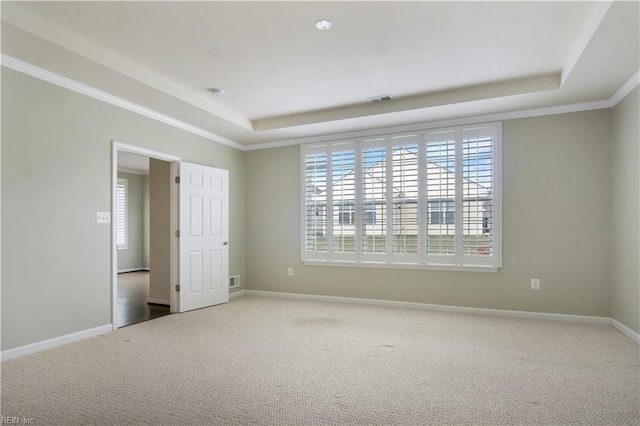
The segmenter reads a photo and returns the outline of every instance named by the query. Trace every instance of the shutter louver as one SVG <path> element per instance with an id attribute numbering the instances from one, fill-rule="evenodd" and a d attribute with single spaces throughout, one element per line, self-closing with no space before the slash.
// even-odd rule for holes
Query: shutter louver
<path id="1" fill-rule="evenodd" d="M 493 200 L 492 192 L 493 160 L 493 141 L 491 137 L 465 137 L 462 142 L 463 184 L 463 256 L 488 256 L 492 255 L 493 242 L 492 237 L 492 222 Z"/>
<path id="2" fill-rule="evenodd" d="M 410 255 L 417 255 L 419 247 L 418 232 L 418 146 L 416 142 L 404 145 L 394 145 L 392 149 L 393 153 L 392 167 L 393 189 L 392 199 L 393 213 L 393 241 L 392 250 L 393 254 Z M 405 136 L 397 139 L 415 139 L 415 136 Z"/>
<path id="3" fill-rule="evenodd" d="M 381 254 L 386 252 L 386 234 L 387 230 L 386 211 L 386 147 L 376 147 L 378 148 L 364 149 L 362 155 L 363 170 L 362 181 L 362 197 L 363 211 L 365 215 L 369 215 L 370 219 L 366 220 L 363 216 L 362 227 L 362 248 L 363 254 Z"/>
<path id="4" fill-rule="evenodd" d="M 306 252 L 327 253 L 327 248 L 326 210 L 327 202 L 327 155 L 307 155 L 305 162 L 305 196 L 306 216 L 305 220 L 306 224 L 305 237 Z"/>
<path id="5" fill-rule="evenodd" d="M 427 253 L 435 255 L 455 255 L 455 182 L 455 141 L 453 131 L 440 135 L 436 135 L 435 141 L 428 141 L 426 147 L 427 164 L 425 177 L 428 206 L 427 207 Z"/>
<path id="6" fill-rule="evenodd" d="M 355 253 L 355 221 L 353 220 L 355 216 L 355 159 L 353 151 L 340 152 L 333 153 L 332 160 L 332 215 L 333 244 L 332 249 L 332 253 Z"/>

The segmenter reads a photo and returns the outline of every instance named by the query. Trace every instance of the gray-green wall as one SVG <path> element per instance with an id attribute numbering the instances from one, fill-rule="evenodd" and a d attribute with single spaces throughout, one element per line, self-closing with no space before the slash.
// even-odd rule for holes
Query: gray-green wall
<path id="1" fill-rule="evenodd" d="M 612 120 L 612 176 L 613 182 L 612 201 L 613 213 L 612 222 L 613 226 L 612 263 L 612 302 L 611 317 L 640 334 L 640 167 L 640 131 L 639 90 L 637 87 L 613 109 Z"/>
<path id="2" fill-rule="evenodd" d="M 13 71 L 2 68 L 2 351 L 112 323 L 111 314 L 111 226 L 96 224 L 96 211 L 111 211 L 111 166 L 112 140 L 178 156 L 187 161 L 230 170 L 230 273 L 245 277 L 244 248 L 244 191 L 245 161 L 243 152 L 163 124 L 136 114 Z"/>
<path id="3" fill-rule="evenodd" d="M 299 146 L 246 152 L 246 244 L 247 288 L 259 290 L 427 303 L 486 308 L 600 316 L 610 316 L 611 248 L 611 214 L 610 201 L 611 179 L 611 122 L 609 109 L 577 113 L 503 121 L 503 267 L 496 273 L 486 273 L 314 266 L 304 266 L 300 260 L 300 201 Z M 530 289 L 530 278 L 541 278 L 541 290 Z M 287 276 L 287 267 L 294 267 L 294 276 Z"/>
<path id="4" fill-rule="evenodd" d="M 2 351 L 111 323 L 111 226 L 95 224 L 96 211 L 111 211 L 111 152 L 113 140 L 178 156 L 184 160 L 230 170 L 230 275 L 240 274 L 243 288 L 299 293 L 344 296 L 516 310 L 612 317 L 638 332 L 640 297 L 638 293 L 638 88 L 614 109 L 504 121 L 503 268 L 496 273 L 485 273 L 303 266 L 299 259 L 299 146 L 242 152 L 16 72 L 2 69 Z M 531 277 L 542 279 L 540 291 L 529 290 Z M 287 276 L 286 267 L 294 267 L 294 277 Z"/>

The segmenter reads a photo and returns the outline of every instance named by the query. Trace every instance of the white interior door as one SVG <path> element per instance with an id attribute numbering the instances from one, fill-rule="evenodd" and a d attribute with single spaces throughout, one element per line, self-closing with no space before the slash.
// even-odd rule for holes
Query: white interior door
<path id="1" fill-rule="evenodd" d="M 179 245 L 179 277 L 180 291 L 178 292 L 179 312 L 186 311 L 228 302 L 229 298 L 228 282 L 229 278 L 228 265 L 228 230 L 229 226 L 228 199 L 229 184 L 228 171 L 180 161 L 180 171 L 179 198 L 180 202 L 179 225 L 180 232 Z"/>

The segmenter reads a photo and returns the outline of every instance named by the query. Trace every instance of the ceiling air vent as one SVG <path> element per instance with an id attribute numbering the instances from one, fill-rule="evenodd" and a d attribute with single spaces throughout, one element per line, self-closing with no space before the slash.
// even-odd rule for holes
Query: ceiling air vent
<path id="1" fill-rule="evenodd" d="M 373 104 L 392 101 L 391 100 L 393 99 L 391 95 L 389 94 L 384 94 L 386 95 L 381 95 L 367 98 L 368 102 Z"/>

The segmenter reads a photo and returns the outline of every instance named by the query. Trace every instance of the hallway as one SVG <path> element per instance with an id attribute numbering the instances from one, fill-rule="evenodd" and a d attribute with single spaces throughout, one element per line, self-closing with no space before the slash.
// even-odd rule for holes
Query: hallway
<path id="1" fill-rule="evenodd" d="M 117 313 L 117 328 L 145 321 L 167 315 L 171 312 L 168 305 L 148 304 L 147 302 L 149 295 L 149 279 L 150 275 L 148 271 L 133 272 L 118 274 L 118 290 Z"/>

